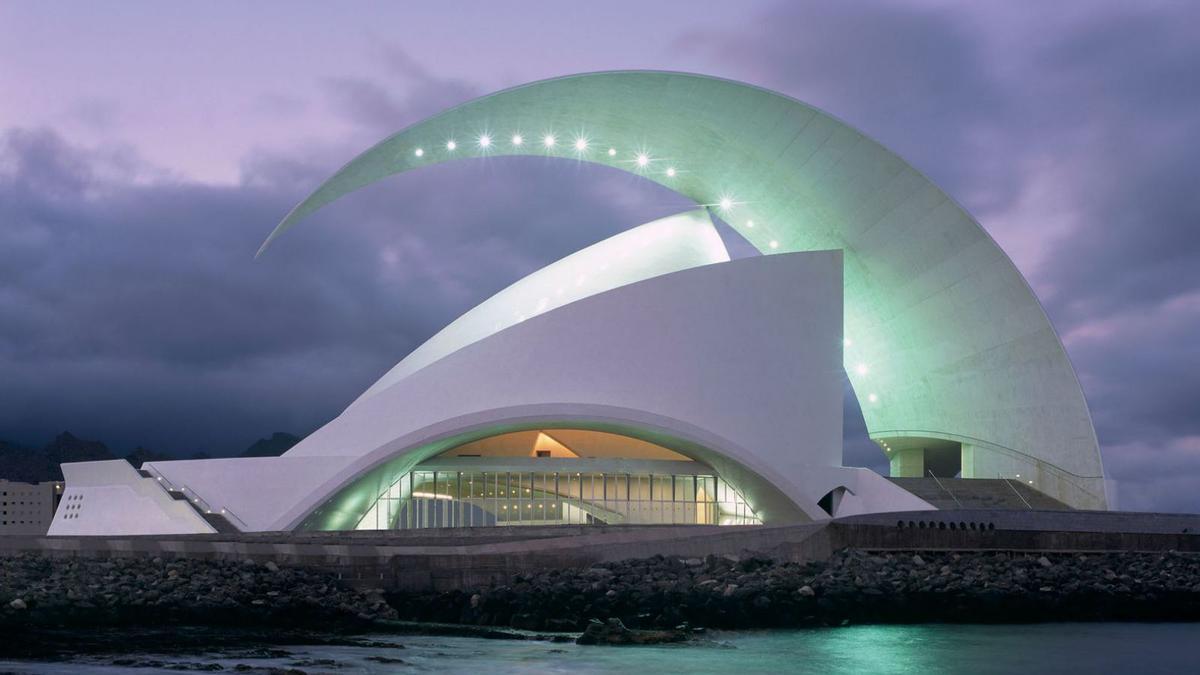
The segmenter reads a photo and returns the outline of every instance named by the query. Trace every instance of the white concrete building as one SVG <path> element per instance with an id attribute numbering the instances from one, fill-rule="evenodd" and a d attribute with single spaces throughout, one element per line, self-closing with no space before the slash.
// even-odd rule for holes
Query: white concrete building
<path id="1" fill-rule="evenodd" d="M 139 471 L 119 461 L 65 465 L 67 503 L 87 504 L 55 519 L 51 534 L 370 529 L 570 523 L 751 523 L 800 522 L 856 513 L 934 508 L 928 503 L 870 470 L 842 467 L 842 382 L 847 376 L 859 399 L 870 434 L 890 460 L 893 477 L 1014 478 L 1072 507 L 1105 508 L 1104 478 L 1090 417 L 1066 353 L 1027 284 L 987 234 L 943 192 L 882 146 L 809 106 L 761 89 L 694 75 L 634 72 L 585 75 L 531 84 L 472 101 L 391 136 L 347 165 L 287 216 L 267 243 L 303 216 L 344 194 L 388 175 L 455 158 L 525 153 L 606 164 L 666 185 L 704 207 L 629 230 L 541 269 L 467 312 L 397 364 L 332 421 L 280 457 L 146 463 Z M 587 129 L 584 143 L 519 144 L 446 142 L 488 124 L 493 128 Z M 708 217 L 716 213 L 763 254 L 733 261 Z"/>

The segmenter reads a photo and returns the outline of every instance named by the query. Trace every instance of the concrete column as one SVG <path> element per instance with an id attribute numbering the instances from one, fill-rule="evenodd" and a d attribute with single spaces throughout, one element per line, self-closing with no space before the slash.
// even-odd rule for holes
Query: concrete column
<path id="1" fill-rule="evenodd" d="M 993 478 L 996 476 L 981 476 L 977 467 L 978 450 L 975 446 L 967 443 L 961 443 L 961 478 Z"/>
<path id="2" fill-rule="evenodd" d="M 890 458 L 890 477 L 923 477 L 925 473 L 924 448 L 912 448 L 893 451 Z"/>

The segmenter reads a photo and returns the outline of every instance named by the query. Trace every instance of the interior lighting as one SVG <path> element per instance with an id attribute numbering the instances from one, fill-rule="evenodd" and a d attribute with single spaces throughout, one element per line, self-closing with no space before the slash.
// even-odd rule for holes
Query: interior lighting
<path id="1" fill-rule="evenodd" d="M 447 150 L 452 151 L 456 150 L 458 144 L 453 140 L 451 140 L 446 143 Z"/>
<path id="2" fill-rule="evenodd" d="M 413 154 L 417 157 L 422 157 L 424 154 L 424 150 L 421 148 L 416 148 Z"/>
<path id="3" fill-rule="evenodd" d="M 492 140 L 490 136 L 486 134 L 479 136 L 478 143 L 479 147 L 483 148 L 487 148 L 491 146 Z"/>
<path id="4" fill-rule="evenodd" d="M 754 221 L 749 219 L 746 223 L 746 227 L 749 228 L 753 228 L 754 226 Z"/>
<path id="5" fill-rule="evenodd" d="M 719 202 L 719 205 L 722 210 L 728 210 L 732 208 L 733 204 L 733 200 L 729 197 L 722 197 Z"/>
<path id="6" fill-rule="evenodd" d="M 523 143 L 523 137 L 519 134 L 514 134 L 511 139 L 512 146 L 521 146 Z"/>
<path id="7" fill-rule="evenodd" d="M 548 148 L 555 146 L 556 142 L 556 138 L 551 134 L 546 134 L 543 139 L 543 145 Z"/>
<path id="8" fill-rule="evenodd" d="M 772 249 L 777 249 L 779 245 L 778 241 L 772 239 L 769 243 L 769 247 Z"/>
<path id="9" fill-rule="evenodd" d="M 617 153 L 616 149 L 610 147 L 608 150 L 608 155 L 611 157 L 616 155 Z"/>
<path id="10" fill-rule="evenodd" d="M 673 167 L 669 167 L 666 171 L 666 175 L 669 177 L 674 177 L 676 174 L 676 169 Z"/>
<path id="11" fill-rule="evenodd" d="M 853 343 L 852 342 L 849 338 L 844 338 L 843 343 L 845 348 L 846 347 L 851 347 Z"/>
<path id="12" fill-rule="evenodd" d="M 644 153 L 639 153 L 636 157 L 636 163 L 638 167 L 643 167 L 647 166 L 650 160 L 648 156 Z"/>
<path id="13" fill-rule="evenodd" d="M 581 152 L 587 150 L 588 146 L 588 142 L 586 138 L 581 137 L 576 139 L 574 143 L 574 147 L 576 151 Z"/>
<path id="14" fill-rule="evenodd" d="M 869 367 L 864 363 L 860 363 L 855 366 L 855 371 L 858 375 L 863 376 L 867 375 L 869 371 Z"/>
<path id="15" fill-rule="evenodd" d="M 868 401 L 872 403 L 876 403 L 878 400 L 878 396 L 874 393 L 870 393 L 868 396 Z"/>

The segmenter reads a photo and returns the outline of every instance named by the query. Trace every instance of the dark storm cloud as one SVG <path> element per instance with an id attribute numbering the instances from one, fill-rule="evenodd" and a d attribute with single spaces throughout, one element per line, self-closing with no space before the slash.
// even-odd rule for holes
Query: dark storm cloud
<path id="1" fill-rule="evenodd" d="M 128 446 L 140 443 L 163 450 L 232 450 L 278 428 L 304 433 L 331 417 L 394 362 L 463 310 L 539 266 L 626 227 L 687 207 L 681 200 L 612 172 L 581 167 L 571 172 L 550 161 L 501 159 L 435 167 L 366 189 L 319 213 L 255 261 L 252 253 L 281 216 L 332 169 L 296 156 L 256 156 L 248 159 L 242 184 L 222 187 L 164 178 L 123 151 L 99 153 L 73 146 L 51 130 L 17 130 L 0 136 L 0 369 L 0 438 L 39 444 L 66 425 L 77 433 Z"/>
<path id="2" fill-rule="evenodd" d="M 899 152 L 968 206 L 1021 264 L 1065 340 L 1089 398 L 1110 473 L 1120 481 L 1127 506 L 1200 510 L 1198 491 L 1182 489 L 1200 480 L 1200 284 L 1200 163 L 1196 151 L 1200 146 L 1200 45 L 1193 28 L 1200 23 L 1200 5 L 1063 4 L 1037 14 L 1013 5 L 903 7 L 894 3 L 786 3 L 741 29 L 694 35 L 679 43 L 720 63 L 734 63 L 743 75 L 834 112 Z M 869 447 L 848 439 L 847 459 L 870 463 Z M 858 411 L 847 410 L 849 432 Z"/>
<path id="3" fill-rule="evenodd" d="M 713 61 L 729 66 L 742 76 L 789 94 L 826 111 L 873 136 L 950 188 L 977 180 L 989 165 L 979 160 L 976 141 L 1007 102 L 992 85 L 991 66 L 976 47 L 967 22 L 946 9 L 905 7 L 895 3 L 867 2 L 784 3 L 739 31 L 704 31 L 686 35 L 676 42 L 685 51 L 710 55 Z"/>

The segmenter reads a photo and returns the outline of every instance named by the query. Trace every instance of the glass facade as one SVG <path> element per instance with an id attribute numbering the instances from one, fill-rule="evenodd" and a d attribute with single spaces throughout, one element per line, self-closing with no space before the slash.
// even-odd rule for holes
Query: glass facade
<path id="1" fill-rule="evenodd" d="M 357 525 L 358 530 L 570 524 L 715 524 L 719 525 L 762 524 L 760 520 L 734 487 L 714 475 L 678 475 L 550 472 L 414 471 L 404 474 L 378 497 Z"/>

